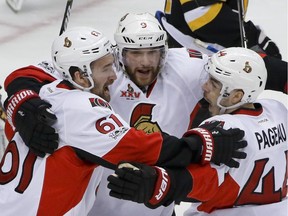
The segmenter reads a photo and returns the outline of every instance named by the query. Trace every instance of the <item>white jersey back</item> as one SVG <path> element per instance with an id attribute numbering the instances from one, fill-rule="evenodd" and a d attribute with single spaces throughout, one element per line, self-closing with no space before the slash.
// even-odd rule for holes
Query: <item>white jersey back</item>
<path id="1" fill-rule="evenodd" d="M 213 212 L 208 215 L 219 215 L 223 216 L 238 215 L 260 216 L 281 215 L 286 215 L 287 211 L 287 161 L 288 157 L 287 126 L 287 108 L 280 102 L 269 99 L 257 101 L 262 105 L 262 109 L 248 110 L 243 109 L 235 112 L 233 115 L 223 115 L 212 117 L 206 121 L 219 120 L 224 122 L 224 129 L 235 128 L 239 128 L 245 131 L 245 135 L 244 139 L 248 141 L 248 146 L 244 149 L 247 154 L 247 159 L 240 161 L 240 167 L 237 169 L 229 168 L 225 165 L 219 166 L 212 166 L 217 170 L 220 184 L 222 182 L 219 190 L 213 198 L 200 204 L 192 204 L 191 208 L 185 212 L 185 216 L 204 215 L 208 212 Z M 214 210 L 218 208 L 228 208 L 221 210 Z"/>
<path id="2" fill-rule="evenodd" d="M 190 116 L 196 104 L 203 96 L 203 92 L 201 86 L 206 80 L 208 75 L 204 70 L 204 64 L 206 64 L 208 58 L 205 54 L 201 59 L 201 54 L 196 57 L 183 48 L 177 49 L 169 49 L 165 65 L 158 77 L 155 83 L 148 88 L 146 93 L 143 93 L 127 76 L 122 70 L 117 73 L 117 79 L 113 84 L 110 91 L 111 95 L 111 104 L 116 113 L 117 113 L 133 127 L 146 131 L 148 133 L 159 131 L 166 132 L 177 137 L 181 137 L 188 129 L 190 121 Z M 98 191 L 98 195 L 93 209 L 89 215 L 110 216 L 130 216 L 134 215 L 149 216 L 168 216 L 172 215 L 173 209 L 173 204 L 167 207 L 162 206 L 153 210 L 148 208 L 144 205 L 128 201 L 125 201 L 110 197 L 107 187 L 107 176 L 113 173 L 109 170 L 105 169 Z"/>

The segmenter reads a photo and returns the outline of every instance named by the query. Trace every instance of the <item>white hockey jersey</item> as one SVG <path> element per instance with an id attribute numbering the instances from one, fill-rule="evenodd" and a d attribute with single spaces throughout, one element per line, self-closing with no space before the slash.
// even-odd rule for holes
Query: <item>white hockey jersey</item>
<path id="1" fill-rule="evenodd" d="M 199 204 L 192 204 L 190 208 L 185 212 L 184 216 L 240 216 L 244 215 L 255 216 L 268 216 L 272 215 L 283 216 L 287 215 L 287 200 L 288 166 L 287 115 L 287 108 L 280 102 L 270 99 L 257 100 L 263 106 L 255 110 L 240 109 L 232 115 L 224 115 L 214 116 L 206 121 L 217 120 L 222 121 L 225 129 L 234 128 L 239 128 L 245 131 L 245 135 L 244 139 L 248 141 L 248 145 L 245 149 L 247 156 L 246 160 L 241 160 L 239 169 L 230 168 L 224 165 L 220 166 L 211 165 L 210 173 L 211 174 L 217 171 L 220 188 L 215 188 L 215 192 L 211 199 L 206 200 Z M 207 171 L 207 177 L 211 176 Z"/>
<path id="2" fill-rule="evenodd" d="M 154 133 L 149 135 L 130 127 L 120 116 L 115 113 L 107 102 L 92 93 L 71 89 L 60 80 L 44 86 L 40 92 L 41 98 L 49 102 L 52 106 L 52 110 L 57 117 L 57 121 L 54 125 L 59 135 L 59 147 L 54 153 L 43 158 L 37 157 L 29 151 L 17 132 L 10 142 L 3 157 L 0 167 L 0 215 L 64 215 L 87 215 L 95 200 L 95 192 L 100 181 L 103 169 L 100 165 L 104 165 L 103 160 L 116 164 L 123 159 L 142 162 L 155 165 L 162 147 L 162 137 L 160 133 Z M 75 148 L 94 156 L 98 163 L 83 162 L 74 151 Z"/>
<path id="3" fill-rule="evenodd" d="M 149 133 L 157 131 L 162 131 L 180 138 L 189 127 L 190 119 L 193 110 L 198 101 L 203 97 L 202 85 L 207 79 L 208 75 L 204 69 L 204 64 L 206 64 L 208 57 L 199 53 L 188 52 L 184 47 L 179 49 L 169 49 L 165 65 L 155 82 L 148 88 L 145 94 L 131 81 L 123 71 L 117 72 L 117 79 L 111 87 L 111 104 L 116 113 L 117 113 L 133 127 L 143 130 Z M 171 216 L 173 211 L 174 203 L 167 207 L 162 206 L 156 209 L 148 209 L 145 205 L 117 199 L 109 196 L 107 177 L 114 172 L 105 169 L 97 194 L 96 202 L 89 216 L 133 216 L 137 215 L 146 216 Z"/>

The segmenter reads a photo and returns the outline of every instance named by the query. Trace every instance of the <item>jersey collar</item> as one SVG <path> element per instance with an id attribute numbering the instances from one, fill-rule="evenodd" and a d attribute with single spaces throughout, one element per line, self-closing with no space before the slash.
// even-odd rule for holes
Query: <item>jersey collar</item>
<path id="1" fill-rule="evenodd" d="M 254 105 L 255 109 L 244 108 L 240 108 L 236 110 L 233 112 L 231 113 L 234 114 L 242 114 L 254 116 L 260 116 L 258 115 L 262 114 L 263 110 L 263 108 L 261 104 L 259 103 L 254 103 Z"/>
<path id="2" fill-rule="evenodd" d="M 69 90 L 75 89 L 75 87 L 69 82 L 65 80 L 61 81 L 57 86 L 57 88 L 61 88 Z"/>

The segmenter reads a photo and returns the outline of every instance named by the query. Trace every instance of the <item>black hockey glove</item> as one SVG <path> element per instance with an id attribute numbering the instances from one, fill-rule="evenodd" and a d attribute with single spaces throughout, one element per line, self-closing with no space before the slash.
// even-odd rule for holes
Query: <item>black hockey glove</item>
<path id="1" fill-rule="evenodd" d="M 270 39 L 263 31 L 259 26 L 255 26 L 251 21 L 247 21 L 246 23 L 245 21 L 245 29 L 248 42 L 247 47 L 259 53 L 263 53 L 263 51 L 266 55 L 274 57 L 281 60 L 282 58 L 281 54 L 278 47 L 275 42 Z"/>
<path id="2" fill-rule="evenodd" d="M 282 58 L 281 54 L 280 53 L 279 49 L 275 42 L 273 41 L 267 36 L 265 34 L 260 28 L 258 28 L 259 32 L 258 40 L 258 44 L 260 47 L 267 55 L 272 56 L 281 60 Z"/>
<path id="3" fill-rule="evenodd" d="M 247 146 L 247 141 L 241 140 L 244 136 L 244 131 L 237 128 L 231 129 L 226 130 L 221 127 L 221 121 L 213 121 L 215 122 L 207 123 L 202 125 L 198 128 L 194 128 L 188 131 L 184 135 L 184 137 L 189 137 L 195 140 L 190 144 L 202 142 L 202 148 L 201 163 L 203 164 L 207 163 L 212 162 L 217 165 L 223 163 L 228 166 L 238 168 L 240 163 L 235 160 L 238 159 L 246 159 L 247 154 L 244 152 L 238 150 Z"/>
<path id="4" fill-rule="evenodd" d="M 46 153 L 52 153 L 58 146 L 58 135 L 55 130 L 51 125 L 56 122 L 57 118 L 50 110 L 51 105 L 44 101 L 39 98 L 38 94 L 31 90 L 21 90 L 15 94 L 8 100 L 7 107 L 7 118 L 12 127 L 15 127 L 18 132 L 25 143 L 33 153 L 34 152 L 37 156 L 44 157 Z"/>
<path id="5" fill-rule="evenodd" d="M 172 197 L 174 187 L 172 185 L 172 179 L 166 170 L 162 168 L 154 166 L 150 166 L 134 162 L 120 162 L 117 169 L 115 170 L 115 174 L 108 176 L 108 188 L 111 190 L 109 194 L 113 197 L 120 199 L 128 200 L 133 201 L 139 203 L 144 203 L 148 207 L 153 209 L 158 207 L 161 205 L 167 206 L 173 202 L 173 200 L 168 198 Z"/>

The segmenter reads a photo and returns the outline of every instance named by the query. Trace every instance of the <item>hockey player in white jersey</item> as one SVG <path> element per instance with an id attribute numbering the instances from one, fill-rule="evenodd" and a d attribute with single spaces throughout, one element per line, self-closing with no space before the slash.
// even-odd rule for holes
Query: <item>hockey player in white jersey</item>
<path id="1" fill-rule="evenodd" d="M 281 216 L 287 216 L 287 185 L 288 181 L 287 170 L 288 147 L 287 136 L 287 108 L 281 103 L 272 99 L 266 99 L 256 100 L 258 96 L 264 89 L 267 77 L 267 72 L 262 58 L 256 52 L 243 48 L 227 48 L 213 55 L 206 66 L 210 79 L 203 85 L 204 97 L 209 103 L 209 110 L 213 116 L 203 122 L 213 122 L 222 125 L 224 129 L 238 127 L 245 131 L 244 139 L 248 140 L 247 159 L 240 162 L 240 167 L 236 169 L 225 166 L 217 166 L 210 164 L 204 166 L 192 165 L 183 170 L 166 169 L 173 185 L 164 199 L 168 202 L 172 200 L 194 199 L 192 206 L 185 212 L 184 216 L 229 216 L 233 215 L 266 216 L 274 215 Z M 138 202 L 142 196 L 142 202 L 148 205 L 154 190 L 153 186 L 161 176 L 157 176 L 153 167 L 132 163 L 139 170 L 124 168 L 128 162 L 116 171 L 117 176 L 109 176 L 109 186 L 112 190 L 111 195 L 123 199 L 133 200 L 137 197 Z M 151 182 L 150 191 L 147 186 L 143 195 L 139 193 Z M 211 184 L 202 184 L 209 181 Z M 141 176 L 146 176 L 140 180 Z"/>
<path id="2" fill-rule="evenodd" d="M 121 20 L 115 37 L 119 50 L 119 58 L 122 67 L 117 72 L 117 80 L 110 86 L 111 104 L 115 111 L 127 122 L 133 127 L 143 130 L 148 133 L 160 131 L 164 131 L 179 137 L 190 127 L 190 119 L 193 108 L 202 96 L 201 85 L 207 79 L 207 75 L 203 69 L 204 64 L 207 60 L 207 56 L 203 56 L 199 53 L 190 52 L 185 49 L 179 49 L 167 50 L 166 41 L 166 34 L 162 29 L 158 22 L 152 15 L 144 13 L 145 14 L 128 14 Z M 156 210 L 152 210 L 144 206 L 128 202 L 122 202 L 110 197 L 106 188 L 107 184 L 106 177 L 102 177 L 103 182 L 97 191 L 97 203 L 90 215 L 115 215 L 115 209 L 117 209 L 117 215 L 134 215 L 138 213 L 142 215 L 153 215 L 157 216 L 162 215 L 171 215 L 173 210 L 173 205 L 166 208 L 163 207 Z M 32 66 L 15 71 L 5 80 L 5 86 L 10 96 L 19 89 L 23 88 L 27 89 L 33 87 L 37 92 L 37 86 L 42 85 L 55 79 L 50 73 L 54 74 L 48 64 L 41 64 L 41 68 Z M 34 142 L 31 138 L 31 133 L 25 133 L 26 131 L 30 132 L 31 128 L 24 127 L 26 120 L 16 112 L 16 116 L 20 119 L 22 119 L 16 127 L 28 146 L 35 152 L 39 153 L 38 149 L 41 145 L 41 141 Z M 27 113 L 34 112 L 38 112 L 38 109 L 27 107 L 25 102 L 19 109 Z M 51 152 L 55 145 L 49 145 L 48 138 L 43 142 L 48 144 L 46 148 Z M 37 137 L 49 129 L 33 134 Z M 105 170 L 105 175 L 108 176 L 111 172 Z M 27 85 L 27 77 L 30 85 Z M 190 68 L 195 68 L 192 72 Z M 37 83 L 33 86 L 31 83 Z M 39 128 L 35 126 L 36 130 Z"/>
<path id="3" fill-rule="evenodd" d="M 148 133 L 160 131 L 164 131 L 177 137 L 181 137 L 189 127 L 193 109 L 202 97 L 203 93 L 200 86 L 207 80 L 207 74 L 204 70 L 204 65 L 207 61 L 208 57 L 197 52 L 189 51 L 185 48 L 177 49 L 167 49 L 166 33 L 162 28 L 158 21 L 149 13 L 138 14 L 128 13 L 120 21 L 114 37 L 117 45 L 120 67 L 117 73 L 117 79 L 111 87 L 111 104 L 115 111 L 135 128 L 143 130 Z M 166 207 L 162 206 L 156 209 L 150 209 L 143 205 L 110 197 L 107 185 L 107 178 L 113 171 L 105 169 L 98 192 L 97 200 L 94 207 L 89 215 L 114 216 L 117 208 L 117 216 L 132 216 L 136 215 L 147 216 L 171 216 L 173 212 L 174 207 L 173 203 Z"/>
<path id="4" fill-rule="evenodd" d="M 87 215 L 94 202 L 97 189 L 103 170 L 99 165 L 113 169 L 120 160 L 126 159 L 151 164 L 177 164 L 187 165 L 193 162 L 201 162 L 201 155 L 205 156 L 202 145 L 206 145 L 204 138 L 196 134 L 181 139 L 159 132 L 148 134 L 130 127 L 119 115 L 115 113 L 109 104 L 110 96 L 109 86 L 115 81 L 116 75 L 113 69 L 114 60 L 111 49 L 111 44 L 98 30 L 87 27 L 69 29 L 55 40 L 52 47 L 52 57 L 54 66 L 65 79 L 55 81 L 42 87 L 39 94 L 41 98 L 52 105 L 51 110 L 58 118 L 53 125 L 59 134 L 59 147 L 52 155 L 48 155 L 43 158 L 37 156 L 27 148 L 18 132 L 11 138 L 0 165 L 0 203 L 1 215 L 19 215 L 24 213 L 28 215 Z M 23 89 L 10 96 L 7 102 L 7 109 L 8 123 L 17 128 L 28 114 L 27 110 L 23 110 L 23 104 L 36 105 L 30 100 L 40 98 L 35 91 L 28 89 Z M 237 142 L 243 136 L 243 132 L 239 130 L 229 130 L 227 135 L 214 141 L 215 153 L 211 161 L 218 163 L 218 159 L 225 157 L 227 159 L 219 161 L 228 164 L 233 154 L 240 148 L 245 147 L 245 142 Z M 51 80 L 55 78 L 53 69 L 42 63 L 42 69 L 46 68 Z M 227 156 L 223 143 L 231 147 L 230 142 L 234 142 L 231 151 Z M 34 67 L 27 67 L 24 71 L 39 70 Z M 245 158 L 244 152 L 240 158 Z M 212 134 L 210 139 L 214 140 Z"/>

